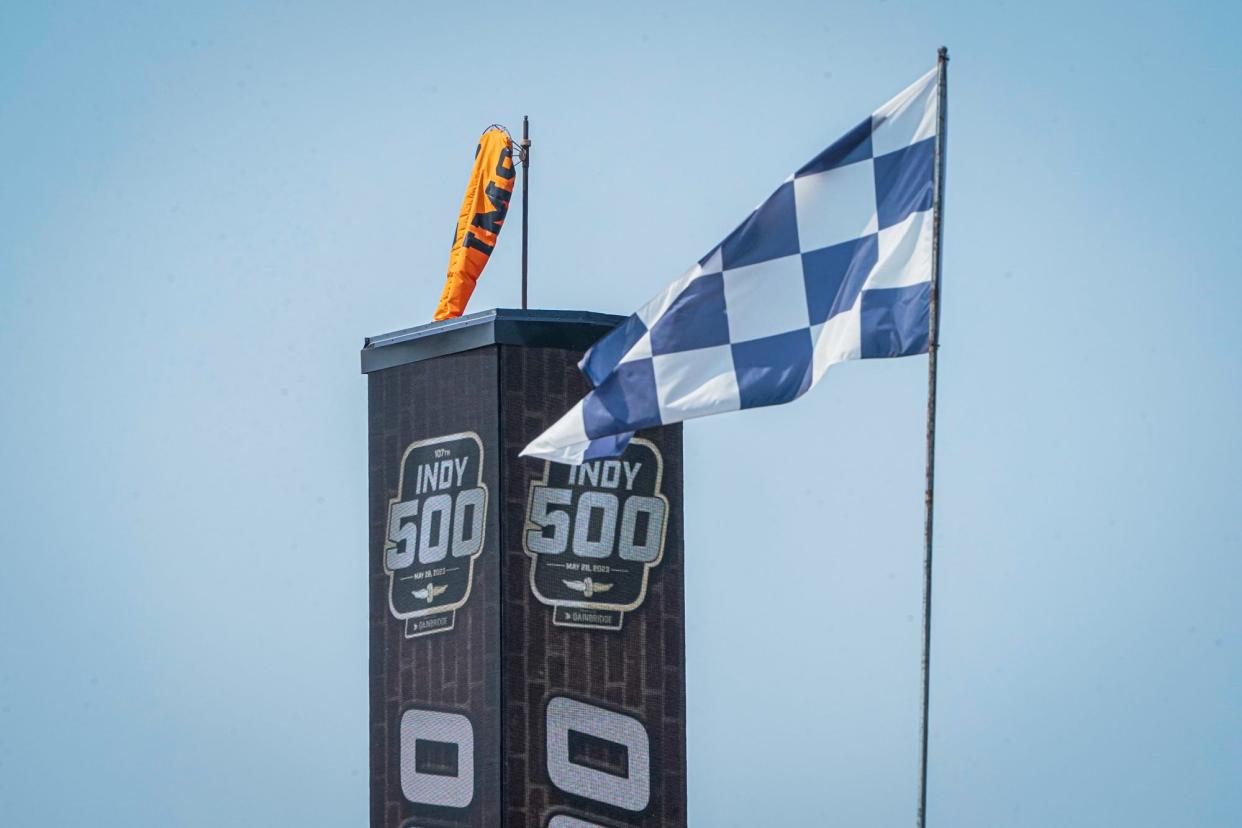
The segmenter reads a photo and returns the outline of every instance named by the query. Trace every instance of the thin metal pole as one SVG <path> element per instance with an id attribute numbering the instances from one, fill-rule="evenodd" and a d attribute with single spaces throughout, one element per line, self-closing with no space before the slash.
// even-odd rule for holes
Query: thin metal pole
<path id="1" fill-rule="evenodd" d="M 938 120 L 934 151 L 933 230 L 933 269 L 929 309 L 928 376 L 928 393 L 926 435 L 926 464 L 923 609 L 922 696 L 920 775 L 920 792 L 917 828 L 926 828 L 929 726 L 931 623 L 932 617 L 933 523 L 936 405 L 942 248 L 945 152 L 947 117 L 947 74 L 948 54 L 946 46 L 938 50 Z"/>
<path id="2" fill-rule="evenodd" d="M 529 204 L 529 159 L 531 142 L 529 138 L 529 124 L 528 117 L 524 115 L 522 139 L 520 145 L 520 155 L 522 166 L 522 222 L 521 267 L 521 307 L 525 310 L 528 306 L 528 226 Z"/>

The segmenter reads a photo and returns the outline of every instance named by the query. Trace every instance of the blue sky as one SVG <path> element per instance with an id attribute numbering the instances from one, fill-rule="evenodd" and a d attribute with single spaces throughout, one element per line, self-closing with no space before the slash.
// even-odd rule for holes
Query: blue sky
<path id="1" fill-rule="evenodd" d="M 1228 826 L 1242 807 L 1242 504 L 1239 355 L 1242 81 L 1237 6 L 1220 3 L 772 3 L 753 4 L 368 4 L 7 4 L 0 13 L 0 616 L 0 811 L 12 826 L 352 826 L 367 817 L 365 384 L 356 361 L 362 337 L 428 320 L 441 287 L 450 234 L 477 135 L 486 124 L 532 118 L 531 295 L 534 306 L 630 312 L 715 244 L 787 174 L 931 66 L 940 43 L 951 47 L 929 820 L 939 826 Z M 911 825 L 917 801 L 924 358 L 841 365 L 799 403 L 691 423 L 685 429 L 690 817 L 695 826 Z M 504 233 L 471 308 L 518 304 L 518 234 Z M 779 604 L 780 621 L 737 612 L 739 594 Z"/>

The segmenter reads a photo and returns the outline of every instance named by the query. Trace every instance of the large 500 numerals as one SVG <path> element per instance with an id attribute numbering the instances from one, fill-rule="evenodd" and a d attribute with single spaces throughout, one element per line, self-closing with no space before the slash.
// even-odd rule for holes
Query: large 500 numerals
<path id="1" fill-rule="evenodd" d="M 553 555 L 565 552 L 571 545 L 574 555 L 585 558 L 608 558 L 616 551 L 623 561 L 653 562 L 659 556 L 666 510 L 666 503 L 658 497 L 631 495 L 626 498 L 624 507 L 620 507 L 618 495 L 609 492 L 591 491 L 578 493 L 575 504 L 573 489 L 538 487 L 532 491 L 530 519 L 538 528 L 527 531 L 527 548 L 533 553 Z M 645 520 L 646 528 L 639 533 L 640 522 Z"/>
<path id="2" fill-rule="evenodd" d="M 456 558 L 471 558 L 480 551 L 483 540 L 486 493 L 482 486 L 460 491 L 456 496 L 448 494 L 435 495 L 422 502 L 420 519 L 420 502 L 416 500 L 391 503 L 389 517 L 389 540 L 393 545 L 385 549 L 387 567 L 391 572 L 419 564 L 438 563 L 449 554 Z"/>

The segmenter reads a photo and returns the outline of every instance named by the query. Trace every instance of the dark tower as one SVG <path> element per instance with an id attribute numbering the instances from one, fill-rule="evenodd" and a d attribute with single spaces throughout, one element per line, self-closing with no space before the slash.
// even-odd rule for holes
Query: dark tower
<path id="1" fill-rule="evenodd" d="M 681 427 L 641 431 L 621 458 L 570 466 L 517 457 L 520 450 L 589 390 L 575 364 L 587 348 L 621 319 L 594 313 L 496 310 L 368 339 L 362 352 L 362 371 L 369 375 L 371 823 L 375 828 L 562 828 L 683 826 L 686 821 Z"/>

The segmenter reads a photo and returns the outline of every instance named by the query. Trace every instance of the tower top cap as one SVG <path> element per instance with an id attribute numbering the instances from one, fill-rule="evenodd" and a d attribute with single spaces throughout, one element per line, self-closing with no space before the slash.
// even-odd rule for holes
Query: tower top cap
<path id="1" fill-rule="evenodd" d="M 361 369 L 363 374 L 492 345 L 505 345 L 586 350 L 626 317 L 589 311 L 493 309 L 366 338 L 361 352 Z"/>

